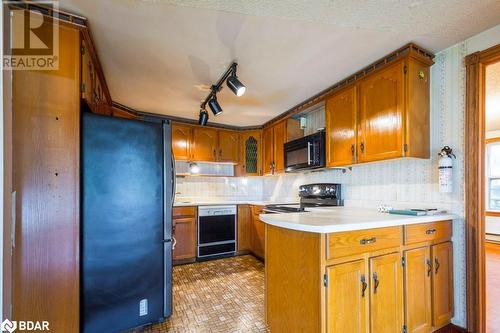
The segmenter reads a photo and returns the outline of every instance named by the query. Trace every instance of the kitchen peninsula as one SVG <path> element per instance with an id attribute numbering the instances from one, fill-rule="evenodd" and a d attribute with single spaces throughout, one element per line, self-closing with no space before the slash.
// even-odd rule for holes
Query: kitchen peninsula
<path id="1" fill-rule="evenodd" d="M 453 313 L 452 229 L 453 215 L 413 216 L 392 215 L 374 210 L 343 207 L 312 208 L 309 212 L 281 214 L 263 214 L 259 217 L 266 225 L 266 320 L 272 332 L 433 332 L 449 323 Z"/>

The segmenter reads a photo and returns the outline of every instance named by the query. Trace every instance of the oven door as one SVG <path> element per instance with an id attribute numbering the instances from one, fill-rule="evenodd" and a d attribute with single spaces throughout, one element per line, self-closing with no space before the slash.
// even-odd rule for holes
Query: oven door
<path id="1" fill-rule="evenodd" d="M 214 215 L 210 216 L 199 216 L 198 233 L 198 244 L 200 245 L 225 242 L 232 241 L 234 242 L 236 238 L 236 230 L 235 215 Z"/>

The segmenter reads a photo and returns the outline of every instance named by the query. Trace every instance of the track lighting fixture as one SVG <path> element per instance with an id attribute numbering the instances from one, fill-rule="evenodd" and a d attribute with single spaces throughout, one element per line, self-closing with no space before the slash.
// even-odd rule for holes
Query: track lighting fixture
<path id="1" fill-rule="evenodd" d="M 212 86 L 209 94 L 201 104 L 200 107 L 199 120 L 199 124 L 203 126 L 207 124 L 209 116 L 206 110 L 207 103 L 215 117 L 223 112 L 222 108 L 218 102 L 216 94 L 222 89 L 222 85 L 225 80 L 227 85 L 233 93 L 239 97 L 243 95 L 246 91 L 246 87 L 239 80 L 236 74 L 237 64 L 235 61 L 231 65 L 222 76 L 215 85 Z"/>
<path id="2" fill-rule="evenodd" d="M 209 116 L 207 111 L 204 109 L 200 109 L 199 118 L 199 122 L 198 120 L 199 125 L 204 126 L 207 124 Z"/>
<path id="3" fill-rule="evenodd" d="M 246 89 L 246 88 L 238 79 L 235 73 L 234 73 L 230 76 L 229 76 L 226 82 L 228 87 L 233 91 L 233 93 L 239 97 L 243 95 L 245 93 Z"/>
<path id="4" fill-rule="evenodd" d="M 216 116 L 220 115 L 223 111 L 220 105 L 217 100 L 215 93 L 214 96 L 209 100 L 208 104 L 210 108 L 214 115 L 215 116 Z"/>

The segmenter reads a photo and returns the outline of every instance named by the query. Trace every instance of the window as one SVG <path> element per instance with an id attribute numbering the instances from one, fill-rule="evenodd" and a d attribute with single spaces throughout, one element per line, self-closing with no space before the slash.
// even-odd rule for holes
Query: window
<path id="1" fill-rule="evenodd" d="M 500 141 L 487 144 L 486 149 L 487 158 L 486 171 L 487 182 L 486 185 L 487 205 L 486 209 L 490 211 L 500 211 Z"/>

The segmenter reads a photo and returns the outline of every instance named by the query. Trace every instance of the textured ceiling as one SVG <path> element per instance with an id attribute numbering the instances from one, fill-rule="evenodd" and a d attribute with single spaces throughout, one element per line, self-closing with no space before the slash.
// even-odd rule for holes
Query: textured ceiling
<path id="1" fill-rule="evenodd" d="M 297 0 L 266 1 L 262 0 L 229 1 L 120 0 L 60 0 L 60 8 L 87 16 L 113 100 L 138 110 L 196 119 L 200 102 L 206 95 L 208 87 L 215 82 L 234 59 L 239 63 L 238 73 L 241 81 L 247 86 L 247 93 L 238 99 L 225 87 L 219 95 L 219 101 L 224 110 L 223 115 L 209 119 L 219 123 L 238 125 L 259 125 L 281 113 L 377 59 L 411 41 L 435 52 L 500 23 L 500 0 L 446 0 L 415 1 L 393 0 L 368 1 L 342 0 L 303 1 Z"/>
<path id="2" fill-rule="evenodd" d="M 486 67 L 486 131 L 496 131 L 500 130 L 500 62 L 490 65 Z"/>

